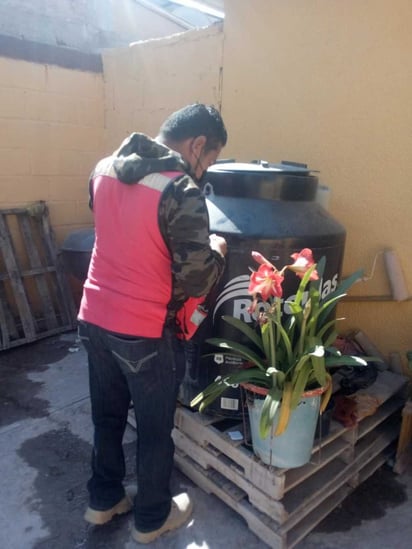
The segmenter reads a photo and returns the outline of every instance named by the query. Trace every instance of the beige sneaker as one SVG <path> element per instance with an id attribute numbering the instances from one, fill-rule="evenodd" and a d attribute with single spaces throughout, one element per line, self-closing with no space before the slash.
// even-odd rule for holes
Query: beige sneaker
<path id="1" fill-rule="evenodd" d="M 187 493 L 183 493 L 173 497 L 171 510 L 164 524 L 159 529 L 149 532 L 140 532 L 134 526 L 132 529 L 132 536 L 135 541 L 144 544 L 150 543 L 164 533 L 178 528 L 185 523 L 192 513 L 193 505 Z"/>
<path id="2" fill-rule="evenodd" d="M 84 518 L 89 523 L 96 525 L 102 525 L 110 521 L 114 516 L 127 513 L 132 509 L 133 505 L 132 500 L 129 494 L 126 494 L 124 498 L 113 507 L 110 509 L 103 511 L 93 509 L 90 507 L 88 507 L 85 513 Z"/>

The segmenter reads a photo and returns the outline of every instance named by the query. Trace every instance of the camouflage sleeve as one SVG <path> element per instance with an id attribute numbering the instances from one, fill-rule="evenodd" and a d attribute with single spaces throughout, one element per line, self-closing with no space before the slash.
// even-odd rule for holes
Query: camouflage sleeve
<path id="1" fill-rule="evenodd" d="M 224 270 L 225 259 L 209 247 L 209 218 L 205 200 L 199 188 L 188 175 L 184 176 L 173 182 L 165 189 L 159 208 L 159 227 L 172 256 L 173 298 L 175 303 L 180 303 L 189 297 L 205 296 L 212 288 Z"/>

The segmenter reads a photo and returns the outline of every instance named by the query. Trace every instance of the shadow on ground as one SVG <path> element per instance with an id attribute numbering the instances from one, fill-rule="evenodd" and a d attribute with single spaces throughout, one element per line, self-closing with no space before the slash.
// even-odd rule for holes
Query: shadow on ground
<path id="1" fill-rule="evenodd" d="M 37 471 L 32 494 L 26 503 L 32 511 L 40 515 L 43 523 L 49 532 L 48 536 L 35 544 L 32 549 L 49 549 L 53 547 L 61 549 L 86 548 L 100 549 L 112 547 L 113 534 L 116 530 L 116 540 L 126 542 L 130 536 L 125 525 L 126 517 L 118 517 L 109 524 L 102 527 L 88 526 L 82 518 L 87 504 L 86 484 L 90 473 L 89 466 L 91 451 L 91 445 L 73 435 L 66 427 L 48 432 L 24 442 L 17 453 L 28 465 Z M 126 467 L 129 472 L 126 481 L 132 483 L 134 476 L 134 443 L 125 444 Z"/>
<path id="2" fill-rule="evenodd" d="M 40 517 L 43 526 L 42 535 L 32 531 L 33 544 L 21 549 L 109 549 L 125 547 L 130 540 L 129 524 L 130 516 L 116 518 L 110 523 L 102 527 L 93 527 L 84 522 L 83 515 L 88 500 L 86 486 L 90 471 L 91 439 L 91 426 L 85 389 L 87 374 L 84 357 L 80 357 L 81 353 L 72 356 L 71 364 L 64 369 L 65 375 L 74 382 L 73 397 L 77 395 L 77 377 L 73 377 L 73 363 L 78 365 L 78 374 L 82 379 L 82 421 L 79 425 L 88 425 L 86 434 L 78 427 L 77 434 L 69 420 L 69 404 L 64 400 L 64 406 L 49 413 L 50 402 L 37 396 L 44 383 L 30 379 L 31 375 L 44 372 L 66 357 L 73 351 L 74 334 L 72 339 L 59 336 L 1 353 L 0 384 L 0 426 L 6 427 L 3 432 L 10 433 L 15 422 L 18 430 L 22 429 L 33 420 L 42 426 L 42 434 L 27 429 L 28 437 L 17 444 L 15 454 L 34 474 L 32 483 L 20 491 L 26 499 L 23 504 L 36 516 Z M 383 518 L 389 509 L 402 505 L 407 499 L 407 489 L 389 467 L 382 467 L 345 499 L 343 503 L 323 520 L 313 532 L 317 535 L 346 532 L 367 521 Z M 194 523 L 196 529 L 193 536 L 206 535 L 206 539 L 213 538 L 213 532 L 209 533 L 208 516 L 213 513 L 213 497 L 202 493 L 199 497 L 198 516 Z M 126 484 L 134 484 L 135 478 L 134 445 L 133 432 L 124 445 L 127 475 Z M 232 510 L 223 506 L 224 516 L 229 518 L 220 517 L 227 532 L 227 539 L 231 538 L 231 529 L 235 522 Z M 193 487 L 191 482 L 175 469 L 172 480 L 173 488 L 181 488 L 182 484 Z M 209 545 L 185 544 L 178 547 L 203 547 L 213 549 L 232 547 L 226 543 L 222 546 L 218 543 Z M 23 487 L 25 468 L 16 471 L 16 477 Z M 248 546 L 261 549 L 265 545 L 258 541 Z M 155 547 L 169 547 L 167 538 L 165 540 Z M 29 521 L 25 531 L 29 540 L 31 527 Z M 245 528 L 244 535 L 250 534 L 240 520 L 240 529 Z M 12 487 L 14 482 L 10 479 L 5 485 Z M 45 423 L 50 427 L 43 433 Z M 204 515 L 200 515 L 203 504 Z M 49 379 L 46 375 L 39 378 Z M 18 525 L 13 531 L 18 532 Z"/>
<path id="3" fill-rule="evenodd" d="M 58 336 L 45 340 L 6 351 L 0 352 L 1 365 L 0 370 L 0 427 L 7 425 L 26 418 L 45 417 L 48 411 L 48 401 L 36 397 L 43 383 L 30 380 L 27 374 L 45 371 L 48 364 L 59 361 L 66 356 L 71 345 L 70 341 L 62 341 Z"/>
<path id="4" fill-rule="evenodd" d="M 397 477 L 389 467 L 384 466 L 363 483 L 343 501 L 343 503 L 330 513 L 318 526 L 314 531 L 327 533 L 347 531 L 356 526 L 359 526 L 363 521 L 380 519 L 386 514 L 386 510 L 400 505 L 407 500 L 407 496 L 405 486 L 397 480 Z"/>

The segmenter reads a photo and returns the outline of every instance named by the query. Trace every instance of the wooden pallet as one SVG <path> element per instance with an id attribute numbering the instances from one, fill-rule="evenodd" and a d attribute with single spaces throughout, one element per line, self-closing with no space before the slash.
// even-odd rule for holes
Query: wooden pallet
<path id="1" fill-rule="evenodd" d="M 194 482 L 206 491 L 214 494 L 241 515 L 255 534 L 271 547 L 278 549 L 292 548 L 304 537 L 355 488 L 384 463 L 390 453 L 394 451 L 399 431 L 401 410 L 404 402 L 398 392 L 403 380 L 395 380 L 392 384 L 392 394 L 387 393 L 375 414 L 361 420 L 354 429 L 348 429 L 333 421 L 328 436 L 314 446 L 311 462 L 302 467 L 291 469 L 282 469 L 265 465 L 257 458 L 244 440 L 240 442 L 232 440 L 231 433 L 244 431 L 242 422 L 203 415 L 183 407 L 177 408 L 173 436 L 176 448 L 175 455 L 176 465 Z M 386 379 L 392 375 L 385 372 L 382 376 Z"/>
<path id="2" fill-rule="evenodd" d="M 72 296 L 67 283 L 64 270 L 58 257 L 54 236 L 49 220 L 48 209 L 44 201 L 39 201 L 25 208 L 0 209 L 0 351 L 74 328 L 76 324 L 76 312 Z"/>

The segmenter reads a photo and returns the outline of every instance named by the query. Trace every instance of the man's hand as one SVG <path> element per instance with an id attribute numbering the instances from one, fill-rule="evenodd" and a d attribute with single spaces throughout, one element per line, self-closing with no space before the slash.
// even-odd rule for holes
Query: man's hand
<path id="1" fill-rule="evenodd" d="M 222 237 L 215 234 L 211 234 L 209 237 L 211 249 L 217 252 L 224 258 L 227 252 L 227 245 L 226 240 Z"/>

